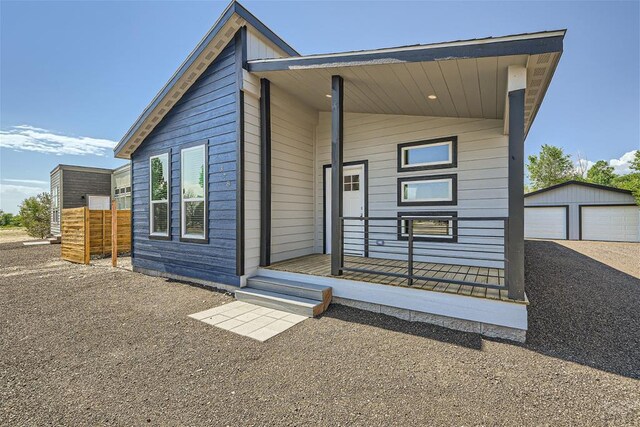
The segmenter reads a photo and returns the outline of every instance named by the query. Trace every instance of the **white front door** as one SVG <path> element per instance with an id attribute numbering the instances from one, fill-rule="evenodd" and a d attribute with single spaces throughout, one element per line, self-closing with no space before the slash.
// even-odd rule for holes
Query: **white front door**
<path id="1" fill-rule="evenodd" d="M 355 165 L 353 166 L 344 166 L 343 171 L 343 217 L 363 217 L 365 214 L 365 186 L 364 165 Z M 346 220 L 344 226 L 344 254 L 354 256 L 364 256 L 364 242 L 365 234 L 364 221 L 358 220 Z M 327 254 L 331 254 L 331 168 L 325 168 L 325 216 L 326 220 L 325 239 L 325 249 Z"/>

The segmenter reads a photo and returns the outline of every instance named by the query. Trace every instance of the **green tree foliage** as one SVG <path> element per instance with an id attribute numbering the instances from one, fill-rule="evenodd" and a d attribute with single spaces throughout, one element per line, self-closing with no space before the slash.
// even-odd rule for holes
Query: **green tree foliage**
<path id="1" fill-rule="evenodd" d="M 42 193 L 34 197 L 30 197 L 24 200 L 23 201 L 20 206 L 20 215 L 23 225 L 26 229 L 28 234 L 33 237 L 44 238 L 50 234 L 51 199 L 49 193 Z"/>
<path id="2" fill-rule="evenodd" d="M 10 213 L 7 213 L 1 210 L 0 211 L 0 227 L 19 227 L 22 225 L 21 221 L 21 217 L 18 215 L 14 215 Z"/>
<path id="3" fill-rule="evenodd" d="M 529 162 L 527 166 L 532 189 L 535 190 L 541 189 L 567 181 L 575 177 L 575 173 L 573 164 L 569 155 L 564 154 L 562 148 L 544 144 L 539 155 L 530 155 L 528 158 Z"/>
<path id="4" fill-rule="evenodd" d="M 603 160 L 599 160 L 588 170 L 586 175 L 587 181 L 597 184 L 605 185 L 609 186 L 613 184 L 614 180 L 617 176 L 614 172 L 614 168 L 610 166 L 607 161 Z"/>
<path id="5" fill-rule="evenodd" d="M 634 155 L 634 159 L 632 160 L 630 165 L 630 169 L 635 171 L 636 172 L 640 172 L 640 150 L 636 150 Z"/>

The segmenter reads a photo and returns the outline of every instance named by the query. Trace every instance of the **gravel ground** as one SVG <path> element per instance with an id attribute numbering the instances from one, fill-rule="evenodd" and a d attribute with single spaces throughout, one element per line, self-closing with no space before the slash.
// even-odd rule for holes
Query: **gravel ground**
<path id="1" fill-rule="evenodd" d="M 528 344 L 517 345 L 423 324 L 415 324 L 334 304 L 323 317 L 306 321 L 262 344 L 188 318 L 188 314 L 233 301 L 230 295 L 110 267 L 71 265 L 58 259 L 60 246 L 26 247 L 16 243 L 0 246 L 0 425 L 368 425 L 640 425 L 640 280 L 580 253 L 583 246 L 540 241 L 527 243 L 527 291 L 531 302 Z M 616 251 L 616 265 L 636 264 L 639 245 Z"/>

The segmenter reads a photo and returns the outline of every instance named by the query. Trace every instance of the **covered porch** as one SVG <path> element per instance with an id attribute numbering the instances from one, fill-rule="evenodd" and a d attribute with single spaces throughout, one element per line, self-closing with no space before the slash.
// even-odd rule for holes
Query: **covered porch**
<path id="1" fill-rule="evenodd" d="M 561 32 L 462 42 L 340 54 L 249 61 L 246 79 L 259 96 L 260 166 L 259 270 L 281 271 L 444 293 L 508 301 L 527 301 L 524 292 L 523 208 L 524 138 L 534 118 L 560 56 Z M 404 164 L 406 153 L 413 147 L 433 146 L 448 146 L 447 159 L 427 165 Z M 435 192 L 425 199 L 415 195 L 432 186 Z"/>

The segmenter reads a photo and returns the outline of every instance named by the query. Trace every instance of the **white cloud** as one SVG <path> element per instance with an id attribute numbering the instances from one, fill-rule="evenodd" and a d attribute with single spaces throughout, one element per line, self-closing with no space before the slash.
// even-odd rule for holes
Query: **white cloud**
<path id="1" fill-rule="evenodd" d="M 613 167 L 616 174 L 624 175 L 632 172 L 630 168 L 630 164 L 634 157 L 636 149 L 624 154 L 618 159 L 611 159 L 608 164 Z"/>
<path id="2" fill-rule="evenodd" d="M 118 142 L 112 140 L 80 136 L 80 137 L 64 135 L 48 130 L 27 125 L 12 126 L 9 130 L 0 131 L 0 147 L 7 148 L 19 151 L 29 151 L 59 155 L 67 154 L 74 155 L 92 155 L 103 156 L 107 155 Z"/>
<path id="3" fill-rule="evenodd" d="M 29 184 L 33 184 L 46 185 L 50 183 L 47 181 L 38 180 L 20 179 L 4 179 L 1 181 L 15 183 Z"/>

